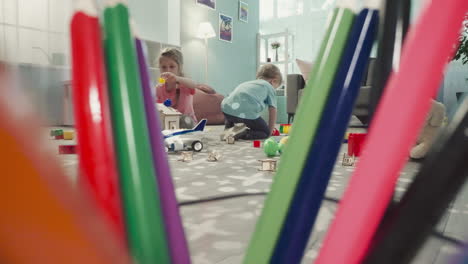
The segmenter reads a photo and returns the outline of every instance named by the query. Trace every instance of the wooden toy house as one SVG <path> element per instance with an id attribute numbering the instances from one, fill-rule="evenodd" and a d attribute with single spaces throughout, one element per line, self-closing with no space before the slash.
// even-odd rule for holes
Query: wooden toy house
<path id="1" fill-rule="evenodd" d="M 157 103 L 157 108 L 159 112 L 162 128 L 164 130 L 168 130 L 179 129 L 180 119 L 182 115 L 182 114 L 175 109 L 171 107 L 168 107 L 163 104 L 162 104 Z"/>

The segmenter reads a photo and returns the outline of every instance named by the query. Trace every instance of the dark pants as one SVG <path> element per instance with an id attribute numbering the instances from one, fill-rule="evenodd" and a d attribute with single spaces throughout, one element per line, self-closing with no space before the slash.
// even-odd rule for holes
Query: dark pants
<path id="1" fill-rule="evenodd" d="M 247 140 L 263 139 L 268 138 L 270 134 L 270 130 L 266 122 L 260 117 L 254 120 L 241 118 L 229 115 L 225 113 L 224 112 L 225 118 L 225 129 L 233 127 L 235 123 L 243 123 L 250 129 L 246 134 L 239 138 Z"/>

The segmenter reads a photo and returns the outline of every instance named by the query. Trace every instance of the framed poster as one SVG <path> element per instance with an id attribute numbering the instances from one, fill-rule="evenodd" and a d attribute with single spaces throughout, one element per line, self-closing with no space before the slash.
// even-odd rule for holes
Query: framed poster
<path id="1" fill-rule="evenodd" d="M 244 2 L 240 1 L 239 2 L 239 20 L 244 22 L 248 22 L 248 4 Z"/>
<path id="2" fill-rule="evenodd" d="M 211 9 L 216 10 L 216 0 L 196 0 L 196 3 L 200 5 L 202 5 Z"/>
<path id="3" fill-rule="evenodd" d="M 219 13 L 219 39 L 228 42 L 232 42 L 233 34 L 233 21 L 232 17 Z"/>

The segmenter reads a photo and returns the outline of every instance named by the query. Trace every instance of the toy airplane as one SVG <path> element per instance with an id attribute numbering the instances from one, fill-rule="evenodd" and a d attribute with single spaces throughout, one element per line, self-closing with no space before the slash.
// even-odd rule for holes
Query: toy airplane
<path id="1" fill-rule="evenodd" d="M 196 152 L 200 152 L 203 148 L 203 144 L 200 139 L 201 134 L 204 130 L 207 120 L 203 119 L 192 129 L 165 130 L 162 131 L 164 137 L 166 152 L 171 151 L 175 151 L 192 150 Z"/>

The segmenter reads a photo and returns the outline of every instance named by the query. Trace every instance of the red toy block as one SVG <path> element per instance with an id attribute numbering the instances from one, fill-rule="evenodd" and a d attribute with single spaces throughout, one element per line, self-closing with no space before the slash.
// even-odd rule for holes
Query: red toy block
<path id="1" fill-rule="evenodd" d="M 56 135 L 55 138 L 57 140 L 63 140 L 64 139 L 64 135 L 63 134 L 61 135 Z"/>
<path id="2" fill-rule="evenodd" d="M 272 132 L 272 136 L 280 136 L 280 131 L 279 133 L 278 129 L 274 128 Z"/>
<path id="3" fill-rule="evenodd" d="M 253 147 L 256 148 L 260 148 L 261 146 L 261 141 L 259 140 L 254 140 L 253 143 Z"/>
<path id="4" fill-rule="evenodd" d="M 351 133 L 349 134 L 348 143 L 348 156 L 360 156 L 363 146 L 367 133 Z"/>
<path id="5" fill-rule="evenodd" d="M 77 154 L 77 146 L 75 145 L 60 145 L 59 148 L 59 154 Z"/>
<path id="6" fill-rule="evenodd" d="M 348 137 L 348 156 L 354 156 L 354 145 L 355 141 L 354 139 L 355 135 L 354 133 L 350 133 Z"/>

